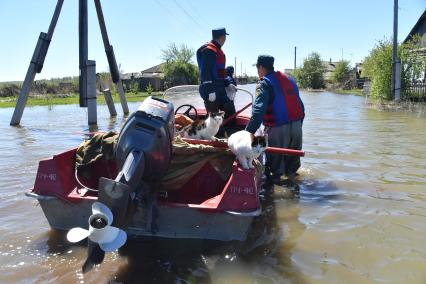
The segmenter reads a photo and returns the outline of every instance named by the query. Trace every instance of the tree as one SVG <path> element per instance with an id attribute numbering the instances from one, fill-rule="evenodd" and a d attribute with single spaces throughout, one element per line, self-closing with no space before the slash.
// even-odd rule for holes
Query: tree
<path id="1" fill-rule="evenodd" d="M 162 51 L 162 58 L 166 63 L 162 66 L 162 70 L 164 73 L 165 84 L 166 88 L 178 85 L 197 84 L 198 82 L 198 69 L 192 62 L 192 58 L 195 52 L 184 44 L 178 46 L 174 43 L 170 43 L 168 48 Z"/>
<path id="2" fill-rule="evenodd" d="M 369 78 L 371 82 L 370 95 L 374 98 L 381 99 L 392 100 L 393 96 L 391 88 L 392 72 L 392 41 L 387 39 L 379 41 L 370 53 L 364 60 L 363 65 L 363 76 Z M 403 90 L 402 96 L 410 95 L 403 92 L 410 83 L 421 77 L 421 73 L 426 69 L 426 58 L 422 57 L 420 53 L 416 51 L 419 47 L 420 37 L 415 36 L 408 42 L 398 46 L 398 56 L 401 61 L 401 86 Z"/>
<path id="3" fill-rule="evenodd" d="M 382 40 L 377 43 L 375 47 L 370 53 L 363 61 L 363 75 L 371 80 L 370 95 L 374 98 L 378 98 L 391 99 L 392 95 L 391 89 L 392 67 L 392 43 L 388 40 Z"/>
<path id="4" fill-rule="evenodd" d="M 350 71 L 349 61 L 347 61 L 343 60 L 343 61 L 338 62 L 335 67 L 335 70 L 333 71 L 332 78 L 333 83 L 340 86 L 343 86 L 348 79 L 349 75 L 351 70 Z"/>
<path id="5" fill-rule="evenodd" d="M 325 67 L 323 66 L 319 53 L 313 52 L 307 57 L 309 58 L 304 59 L 303 65 L 301 68 L 294 70 L 294 75 L 300 87 L 305 88 L 319 89 L 324 87 L 324 79 Z"/>
<path id="6" fill-rule="evenodd" d="M 136 80 L 134 80 L 131 84 L 131 92 L 134 92 L 132 93 L 137 94 L 139 91 L 139 82 Z"/>
<path id="7" fill-rule="evenodd" d="M 149 82 L 145 89 L 145 91 L 149 94 L 147 95 L 151 95 L 151 94 L 153 91 L 154 90 L 150 82 Z"/>

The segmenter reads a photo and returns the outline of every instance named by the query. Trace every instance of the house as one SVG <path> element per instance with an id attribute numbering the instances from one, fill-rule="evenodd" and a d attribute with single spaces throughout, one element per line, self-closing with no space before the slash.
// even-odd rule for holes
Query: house
<path id="1" fill-rule="evenodd" d="M 162 71 L 162 66 L 165 64 L 163 63 L 157 65 L 147 69 L 140 72 L 137 72 L 122 74 L 121 79 L 124 87 L 127 91 L 131 90 L 135 83 L 137 84 L 140 91 L 145 91 L 149 84 L 151 85 L 154 91 L 160 91 L 164 89 L 164 74 Z"/>
<path id="2" fill-rule="evenodd" d="M 407 86 L 403 86 L 403 91 L 406 95 L 409 100 L 422 101 L 426 101 L 426 69 L 425 69 L 422 76 L 414 80 Z M 408 42 L 413 36 L 418 35 L 421 37 L 420 44 L 419 48 L 414 51 L 422 57 L 426 57 L 426 8 L 420 17 L 409 33 L 405 39 L 403 43 Z"/>
<path id="3" fill-rule="evenodd" d="M 329 82 L 332 80 L 333 74 L 334 71 L 338 62 L 333 62 L 331 58 L 330 59 L 329 61 L 322 61 L 322 64 L 325 70 L 324 76 L 324 80 L 327 82 Z"/>
<path id="4" fill-rule="evenodd" d="M 412 36 L 416 35 L 420 35 L 421 37 L 421 42 L 420 44 L 421 48 L 426 48 L 426 8 L 412 29 L 409 33 L 404 41 L 404 43 L 405 43 L 410 40 Z"/>

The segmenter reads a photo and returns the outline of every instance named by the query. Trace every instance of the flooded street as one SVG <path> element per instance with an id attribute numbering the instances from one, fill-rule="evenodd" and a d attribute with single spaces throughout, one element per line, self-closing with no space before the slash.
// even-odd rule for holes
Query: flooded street
<path id="1" fill-rule="evenodd" d="M 301 93 L 307 113 L 303 126 L 305 156 L 299 171 L 300 198 L 290 198 L 284 189 L 277 188 L 272 197 L 265 198 L 263 216 L 258 220 L 248 241 L 239 248 L 232 244 L 220 244 L 211 242 L 148 240 L 129 244 L 117 253 L 107 255 L 103 264 L 85 275 L 81 274 L 81 266 L 87 256 L 85 247 L 67 244 L 60 233 L 51 231 L 42 211 L 36 200 L 26 197 L 23 193 L 32 188 L 39 160 L 77 146 L 85 136 L 81 133 L 88 131 L 86 110 L 75 105 L 26 108 L 20 128 L 8 126 L 14 109 L 0 109 L 0 187 L 0 283 L 325 283 L 426 283 L 426 115 L 380 111 L 364 108 L 364 98 L 350 95 L 340 95 L 325 93 Z M 106 105 L 98 107 L 99 131 L 118 130 L 124 121 L 120 105 L 115 105 L 120 116 L 110 121 Z M 140 103 L 129 103 L 130 111 L 136 110 Z M 254 89 L 254 85 L 242 87 Z"/>

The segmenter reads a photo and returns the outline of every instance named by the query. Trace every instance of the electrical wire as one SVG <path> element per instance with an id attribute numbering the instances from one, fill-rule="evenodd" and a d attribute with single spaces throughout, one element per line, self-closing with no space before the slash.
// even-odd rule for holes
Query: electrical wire
<path id="1" fill-rule="evenodd" d="M 181 24 L 186 25 L 188 24 L 180 18 L 167 7 L 168 6 L 163 5 L 160 0 L 154 0 L 154 2 L 155 2 L 164 10 L 174 18 L 180 22 Z M 200 36 L 203 35 L 203 36 L 205 35 L 201 33 L 200 30 L 196 29 L 193 29 L 193 31 L 197 32 Z M 191 28 L 193 28 L 192 24 L 191 26 L 190 24 Z M 199 26 L 196 27 L 200 28 Z"/>
<path id="2" fill-rule="evenodd" d="M 202 30 L 204 31 L 204 29 L 198 21 L 186 10 L 183 6 L 179 4 L 177 0 L 174 0 L 175 3 L 182 12 L 183 10 L 183 13 L 187 15 L 197 26 L 198 27 Z"/>

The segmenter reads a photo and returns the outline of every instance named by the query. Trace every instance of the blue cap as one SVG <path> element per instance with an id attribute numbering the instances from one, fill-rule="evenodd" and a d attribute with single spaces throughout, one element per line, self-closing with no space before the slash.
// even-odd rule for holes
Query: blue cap
<path id="1" fill-rule="evenodd" d="M 271 69 L 272 67 L 273 69 L 274 61 L 274 57 L 273 57 L 269 55 L 259 55 L 257 61 L 256 65 L 259 66 L 259 65 L 263 67 Z"/>
<path id="2" fill-rule="evenodd" d="M 213 38 L 217 38 L 224 35 L 229 35 L 226 31 L 226 29 L 222 27 L 223 28 L 217 28 L 212 30 L 212 36 Z"/>
<path id="3" fill-rule="evenodd" d="M 234 67 L 232 66 L 227 66 L 226 69 L 226 74 L 228 75 L 232 75 L 234 72 Z"/>

